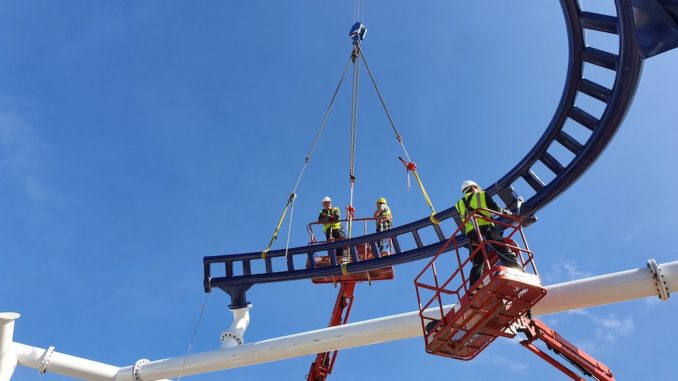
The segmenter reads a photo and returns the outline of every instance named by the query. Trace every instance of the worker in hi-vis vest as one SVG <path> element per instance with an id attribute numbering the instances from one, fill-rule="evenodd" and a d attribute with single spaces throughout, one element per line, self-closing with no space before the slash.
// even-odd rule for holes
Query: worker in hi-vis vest
<path id="1" fill-rule="evenodd" d="M 326 195 L 322 200 L 323 209 L 321 210 L 318 218 L 318 222 L 323 223 L 323 231 L 325 234 L 327 240 L 344 238 L 344 234 L 341 222 L 341 214 L 340 209 L 332 206 L 332 199 Z"/>
<path id="2" fill-rule="evenodd" d="M 510 213 L 510 211 L 502 210 L 494 201 L 490 195 L 486 194 L 476 182 L 469 180 L 462 182 L 461 189 L 463 196 L 457 203 L 455 207 L 458 212 L 462 222 L 469 216 L 469 213 L 477 209 L 486 209 L 495 211 L 501 213 Z M 504 240 L 502 233 L 494 229 L 491 220 L 492 215 L 489 211 L 480 210 L 476 212 L 488 219 L 478 218 L 475 219 L 483 239 L 503 242 Z M 503 266 L 523 269 L 518 262 L 517 255 L 504 246 L 496 246 L 488 245 L 487 248 L 492 247 L 501 261 Z M 470 287 L 474 287 L 484 270 L 484 257 L 481 251 L 478 251 L 472 259 L 473 264 L 470 273 Z M 478 234 L 475 229 L 472 218 L 464 224 L 463 230 L 470 240 L 470 253 L 474 252 L 478 246 L 480 241 Z M 471 291 L 472 295 L 475 294 L 482 285 L 479 286 Z"/>
<path id="3" fill-rule="evenodd" d="M 386 230 L 391 229 L 392 225 L 392 214 L 390 209 L 385 198 L 381 197 L 376 202 L 376 210 L 373 215 L 376 220 L 376 232 L 380 232 Z M 383 240 L 379 240 L 378 247 L 380 252 L 384 252 L 388 244 L 390 244 L 390 240 L 387 239 Z M 390 250 L 390 247 L 387 248 Z"/>

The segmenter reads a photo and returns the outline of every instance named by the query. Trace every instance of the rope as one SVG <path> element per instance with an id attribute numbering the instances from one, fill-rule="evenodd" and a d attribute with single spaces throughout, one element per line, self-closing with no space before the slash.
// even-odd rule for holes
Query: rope
<path id="1" fill-rule="evenodd" d="M 401 147 L 406 157 L 407 161 L 400 157 L 399 158 L 405 166 L 408 174 L 408 189 L 410 189 L 409 173 L 411 170 L 420 187 L 422 193 L 431 211 L 430 219 L 432 223 L 439 224 L 439 221 L 435 217 L 436 211 L 426 191 L 419 175 L 416 170 L 416 165 L 412 161 L 406 148 L 405 147 L 402 136 L 397 129 L 381 93 L 363 52 L 361 51 L 360 57 L 364 63 L 369 76 L 375 90 L 382 106 L 387 116 L 389 122 L 394 132 L 395 136 Z"/>
<path id="2" fill-rule="evenodd" d="M 190 342 L 185 356 L 180 369 L 177 381 L 181 380 L 182 375 L 187 359 L 191 351 L 192 346 L 194 341 L 199 327 L 204 314 L 204 311 L 209 298 L 210 293 L 207 293 L 204 301 L 201 307 L 201 311 L 196 325 L 192 335 L 191 341 Z"/>
<path id="3" fill-rule="evenodd" d="M 307 167 L 312 157 L 312 154 L 316 146 L 322 132 L 325 128 L 336 98 L 345 77 L 349 64 L 352 60 L 349 60 L 344 67 L 338 84 L 333 93 L 329 104 L 326 110 L 319 128 L 316 133 L 308 152 L 305 158 L 304 163 L 292 191 L 291 191 L 287 202 L 278 223 L 266 248 L 262 251 L 261 255 L 262 259 L 266 259 L 267 254 L 276 239 L 287 212 L 290 206 L 293 208 L 296 197 L 296 192 Z M 286 254 L 289 247 L 289 232 L 286 249 Z"/>
<path id="4" fill-rule="evenodd" d="M 363 63 L 364 63 L 372 84 L 377 94 L 381 104 L 385 112 L 389 122 L 402 149 L 408 162 L 411 162 L 411 159 L 405 147 L 402 136 L 397 129 L 393 120 L 391 114 L 388 109 L 374 77 L 365 57 L 364 52 L 361 51 L 361 56 Z"/>

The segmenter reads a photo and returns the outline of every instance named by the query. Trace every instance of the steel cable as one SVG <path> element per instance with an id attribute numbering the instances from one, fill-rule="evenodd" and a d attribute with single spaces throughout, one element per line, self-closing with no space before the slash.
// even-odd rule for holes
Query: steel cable
<path id="1" fill-rule="evenodd" d="M 312 157 L 313 152 L 321 135 L 327 124 L 328 119 L 334 104 L 337 95 L 343 83 L 351 59 L 344 66 L 339 82 L 333 93 L 329 104 L 326 110 L 319 128 L 316 133 L 308 152 L 305 158 L 304 163 L 292 191 L 290 193 L 288 199 L 278 223 L 268 244 L 261 254 L 262 259 L 265 259 L 268 252 L 277 238 L 277 235 L 281 227 L 287 212 L 290 207 L 293 209 L 296 198 L 296 192 L 307 167 Z M 288 235 L 286 250 L 289 248 L 289 237 Z"/>

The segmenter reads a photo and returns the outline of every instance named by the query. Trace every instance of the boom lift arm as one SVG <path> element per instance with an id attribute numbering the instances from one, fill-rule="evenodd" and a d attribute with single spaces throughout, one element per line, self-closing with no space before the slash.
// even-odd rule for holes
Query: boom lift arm
<path id="1" fill-rule="evenodd" d="M 546 347 L 562 357 L 579 370 L 585 375 L 600 381 L 614 381 L 615 379 L 610 369 L 605 365 L 595 359 L 565 339 L 540 320 L 523 317 L 521 326 L 518 331 L 523 332 L 527 338 L 519 343 L 574 380 L 581 381 L 585 381 L 585 379 L 577 374 L 541 349 L 534 345 L 535 341 L 540 340 L 545 343 Z"/>
<path id="2" fill-rule="evenodd" d="M 349 317 L 354 299 L 353 293 L 357 282 L 353 281 L 342 281 L 340 288 L 329 323 L 329 327 L 346 324 Z M 307 377 L 307 381 L 322 381 L 326 380 L 328 375 L 331 373 L 338 354 L 338 350 L 331 352 L 318 353 L 315 360 L 312 364 Z"/>

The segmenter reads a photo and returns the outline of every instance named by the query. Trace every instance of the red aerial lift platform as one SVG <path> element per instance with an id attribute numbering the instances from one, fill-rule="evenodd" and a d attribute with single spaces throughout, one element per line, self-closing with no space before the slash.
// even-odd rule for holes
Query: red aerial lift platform
<path id="1" fill-rule="evenodd" d="M 519 218 L 487 210 L 478 209 L 469 216 L 416 278 L 415 282 L 426 349 L 427 353 L 463 360 L 472 360 L 498 337 L 514 338 L 520 331 L 527 336 L 522 345 L 574 380 L 583 381 L 582 377 L 535 345 L 537 339 L 545 343 L 546 347 L 562 357 L 584 375 L 600 381 L 614 381 L 614 377 L 609 368 L 566 340 L 540 320 L 532 319 L 530 309 L 546 295 L 546 289 L 542 287 L 533 258 L 526 241 Z M 480 219 L 493 223 L 493 228 L 503 231 L 504 241 L 485 239 L 480 233 L 478 243 L 468 257 L 461 255 L 457 237 L 461 237 L 461 228 L 470 220 L 476 228 Z M 474 256 L 482 256 L 485 268 L 479 280 L 470 286 L 465 274 L 471 267 Z M 521 268 L 505 267 L 499 259 L 498 251 L 505 253 L 509 251 L 516 255 Z M 486 211 L 499 218 L 486 217 L 477 211 Z M 456 258 L 446 253 L 451 245 Z"/>
<path id="2" fill-rule="evenodd" d="M 499 336 L 508 336 L 510 327 L 521 319 L 546 293 L 540 282 L 531 251 L 527 245 L 519 218 L 488 211 L 490 216 L 498 216 L 496 220 L 478 213 L 471 213 L 417 277 L 415 282 L 427 352 L 438 355 L 464 360 L 471 360 Z M 502 230 L 505 237 L 502 242 L 490 240 L 479 234 L 479 242 L 470 255 L 461 255 L 467 251 L 456 240 L 464 236 L 460 231 L 467 222 L 473 222 L 477 226 L 481 218 L 493 223 L 493 228 Z M 470 285 L 466 275 L 470 271 L 474 256 L 482 256 L 485 270 L 474 285 Z M 514 253 L 522 269 L 504 267 L 496 254 L 498 250 Z M 443 309 L 443 305 L 454 305 L 448 310 Z M 449 250 L 457 255 L 444 254 Z"/>
<path id="3" fill-rule="evenodd" d="M 340 288 L 335 303 L 328 326 L 330 327 L 347 324 L 354 299 L 354 290 L 357 283 L 368 281 L 389 280 L 394 278 L 394 272 L 392 267 L 388 267 L 359 273 L 348 273 L 336 276 L 312 278 L 312 282 L 318 284 L 331 283 L 335 285 L 339 284 Z M 332 371 L 339 351 L 318 353 L 315 360 L 311 365 L 307 379 L 309 381 L 324 381 Z M 364 244 L 356 247 L 359 261 L 373 259 L 374 255 L 369 244 Z M 330 255 L 318 256 L 313 257 L 316 267 L 331 266 L 331 260 Z M 347 249 L 343 249 L 336 257 L 337 263 L 350 263 L 351 258 Z M 391 254 L 391 247 L 390 242 L 384 242 L 381 246 L 382 250 L 379 256 L 386 256 Z M 320 223 L 311 223 L 307 227 L 311 240 L 310 244 L 318 243 L 312 228 Z M 359 218 L 352 221 L 363 221 L 365 231 L 367 228 L 367 221 L 374 221 L 374 218 Z"/>

